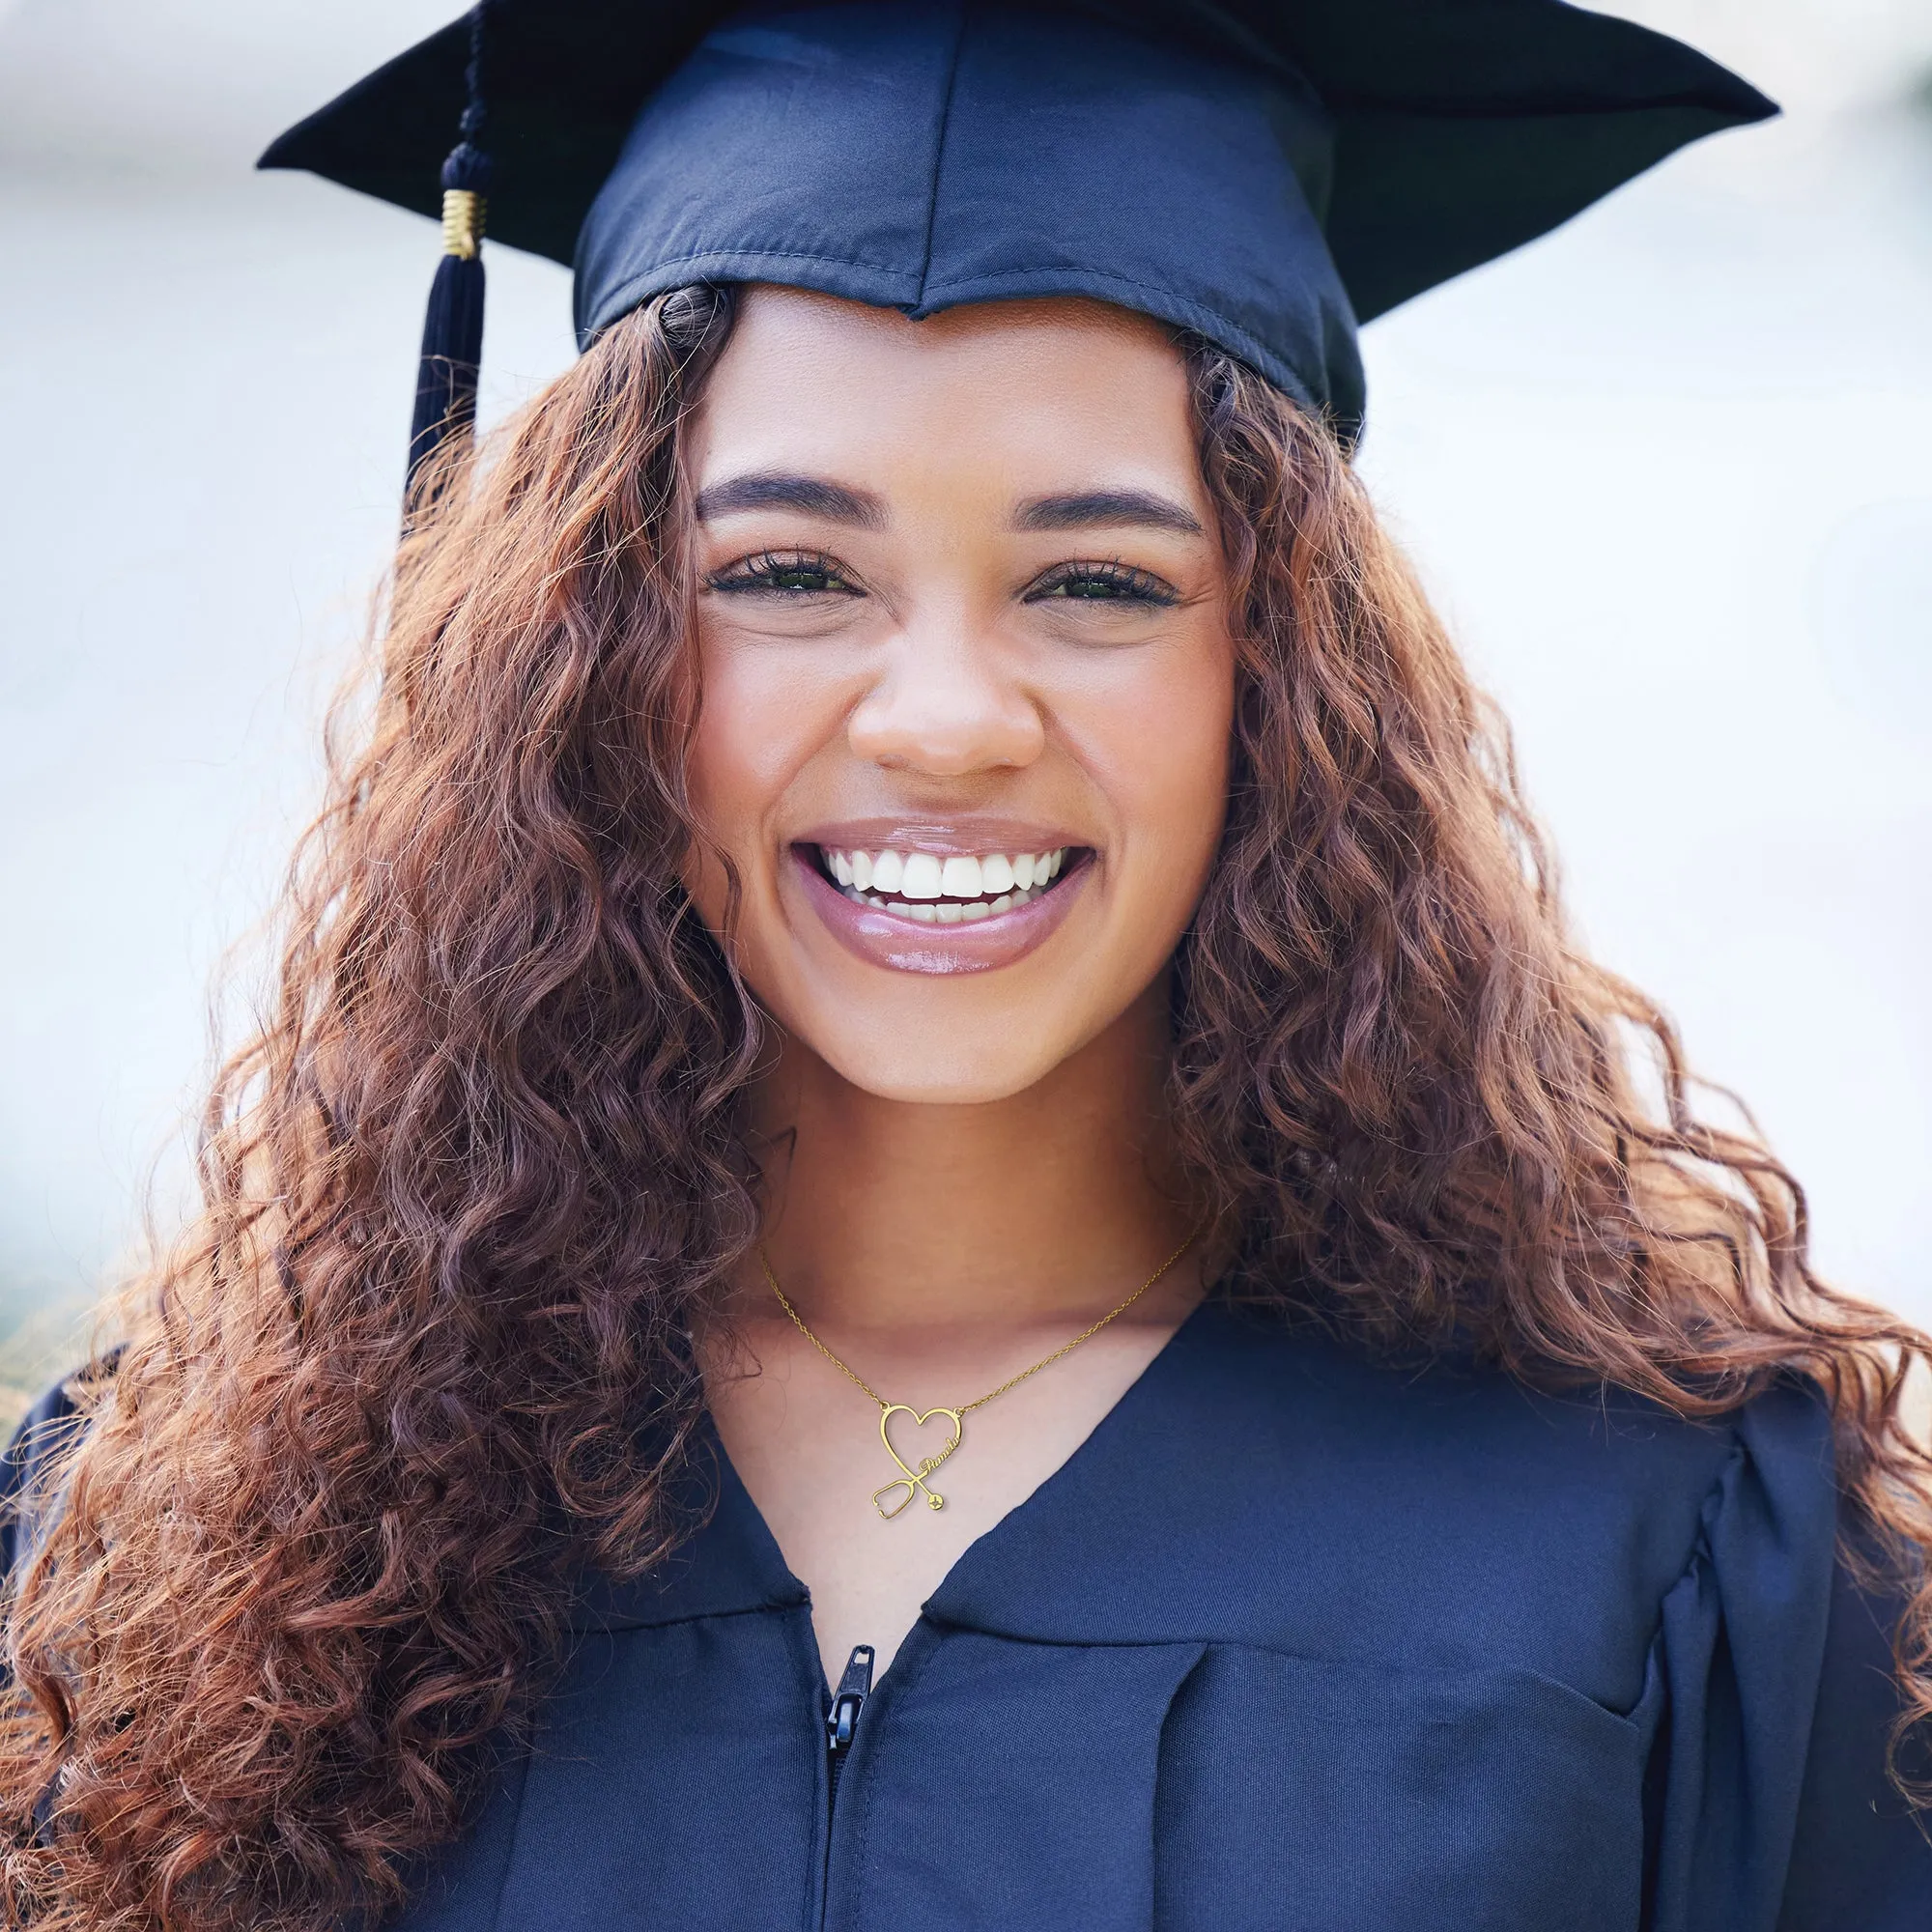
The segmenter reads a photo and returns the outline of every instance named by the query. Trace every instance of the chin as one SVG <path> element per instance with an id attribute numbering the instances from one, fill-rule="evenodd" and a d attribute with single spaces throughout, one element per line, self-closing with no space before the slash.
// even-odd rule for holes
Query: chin
<path id="1" fill-rule="evenodd" d="M 955 1040 L 943 1052 L 915 1042 L 907 1051 L 881 1050 L 876 1037 L 821 1041 L 803 1035 L 796 1037 L 854 1088 L 880 1099 L 918 1104 L 966 1106 L 1003 1101 L 1035 1086 L 1077 1049 L 1078 1040 L 1067 1041 L 1061 1051 L 1037 1047 L 1018 1051 L 1009 1032 L 1005 1037 Z"/>

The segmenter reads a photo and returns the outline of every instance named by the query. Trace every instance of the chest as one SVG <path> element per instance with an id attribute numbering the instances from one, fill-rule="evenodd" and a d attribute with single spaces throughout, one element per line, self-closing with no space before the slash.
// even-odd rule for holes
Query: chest
<path id="1" fill-rule="evenodd" d="M 1634 1932 L 1645 1922 L 1771 1932 L 1765 1914 L 1656 1918 L 1660 1847 L 1677 1846 L 1679 1891 L 1700 1871 L 1705 1820 L 1738 1816 L 1750 1788 L 1721 1723 L 1707 1757 L 1706 1710 L 1740 1708 L 1710 1673 L 1729 1668 L 1699 1545 L 1715 1479 L 1737 1464 L 1723 1442 L 1598 1430 L 1594 1413 L 1541 1406 L 1486 1384 L 1427 1390 L 1323 1354 L 1272 1352 L 1232 1321 L 1200 1317 L 1037 1491 L 978 1540 L 931 1590 L 838 1751 L 829 1747 L 821 1588 L 839 1564 L 786 1516 L 783 1481 L 753 1500 L 733 1464 L 756 1460 L 742 1435 L 716 1470 L 715 1511 L 671 1570 L 603 1598 L 532 1750 L 507 1767 L 491 1808 L 405 1922 L 407 1932 L 680 1928 L 680 1932 L 898 1932 L 922 1924 L 982 1932 Z M 973 1524 L 972 1436 L 945 1464 L 943 1521 Z M 864 1508 L 890 1474 L 868 1458 L 856 1488 Z M 874 1550 L 897 1527 L 871 1517 Z"/>
<path id="2" fill-rule="evenodd" d="M 798 1927 L 803 1932 L 897 1932 L 919 1923 L 1009 1932 L 1056 1923 L 1091 1932 L 1382 1932 L 1395 1925 L 1634 1932 L 1641 1904 L 1645 1725 L 1526 1671 L 1417 1674 L 1362 1670 L 1232 1643 L 1040 1644 L 920 1623 L 854 1723 L 843 1762 L 828 1749 L 810 1614 L 793 1608 L 612 1634 L 585 1644 L 538 1750 L 510 1771 L 478 1832 L 408 1920 L 409 1932 L 467 1932 L 541 1923 L 559 1932 Z"/>

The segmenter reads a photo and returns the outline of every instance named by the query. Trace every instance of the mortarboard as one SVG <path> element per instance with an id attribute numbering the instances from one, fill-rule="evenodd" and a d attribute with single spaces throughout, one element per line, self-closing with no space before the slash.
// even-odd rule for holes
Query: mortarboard
<path id="1" fill-rule="evenodd" d="M 1776 111 L 1756 90 L 1690 47 L 1637 25 L 1549 0 L 1076 0 L 1041 7 L 925 0 L 748 8 L 713 0 L 484 0 L 471 13 L 390 62 L 274 141 L 259 165 L 303 169 L 424 213 L 443 213 L 445 249 L 427 321 L 410 468 L 471 418 L 482 325 L 482 196 L 496 239 L 573 265 L 580 344 L 659 292 L 689 282 L 781 282 L 923 315 L 961 303 L 1022 296 L 1095 296 L 1208 337 L 1353 438 L 1364 405 L 1357 327 L 1404 299 L 1541 235 L 1690 140 Z"/>

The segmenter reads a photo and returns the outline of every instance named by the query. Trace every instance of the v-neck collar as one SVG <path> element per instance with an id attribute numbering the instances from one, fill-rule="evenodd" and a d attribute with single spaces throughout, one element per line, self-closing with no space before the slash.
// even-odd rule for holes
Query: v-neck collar
<path id="1" fill-rule="evenodd" d="M 575 1622 L 581 1628 L 607 1630 L 653 1627 L 710 1616 L 810 1607 L 810 1591 L 788 1567 L 767 1521 L 744 1485 L 707 1411 L 700 1419 L 687 1480 L 688 1507 L 700 1517 L 699 1524 L 661 1567 L 628 1583 L 597 1577 L 583 1594 Z M 1081 1495 L 1113 1492 L 1146 1450 L 1173 1385 L 1198 1378 L 1204 1338 L 1232 1320 L 1225 1310 L 1206 1300 L 1189 1313 L 1135 1378 L 1060 1466 L 958 1556 L 923 1607 L 924 1616 L 940 1623 L 977 1625 L 988 1579 L 980 1573 L 1007 1574 L 1012 1568 L 999 1557 L 1015 1527 L 1042 1515 L 1092 1520 Z M 1069 1550 L 1068 1564 L 1077 1571 L 1079 1554 Z"/>

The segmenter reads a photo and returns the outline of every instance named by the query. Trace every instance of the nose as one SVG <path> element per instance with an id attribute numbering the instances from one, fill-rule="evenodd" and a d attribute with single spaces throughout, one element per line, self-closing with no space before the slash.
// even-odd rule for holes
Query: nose
<path id="1" fill-rule="evenodd" d="M 946 779 L 1029 765 L 1045 747 L 1045 724 L 1040 707 L 994 641 L 979 634 L 963 614 L 934 615 L 899 630 L 889 642 L 881 672 L 849 716 L 846 734 L 854 754 L 888 768 Z"/>

